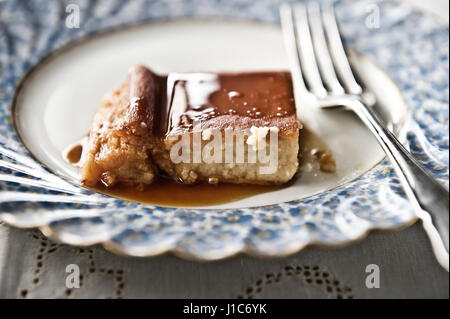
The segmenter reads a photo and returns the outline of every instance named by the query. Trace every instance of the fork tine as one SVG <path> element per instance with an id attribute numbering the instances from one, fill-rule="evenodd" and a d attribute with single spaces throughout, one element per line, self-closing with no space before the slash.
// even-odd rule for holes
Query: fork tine
<path id="1" fill-rule="evenodd" d="M 280 15 L 283 37 L 288 57 L 289 66 L 292 74 L 292 78 L 294 87 L 294 94 L 298 102 L 300 97 L 310 95 L 306 87 L 302 76 L 302 72 L 299 57 L 295 31 L 293 19 L 291 6 L 287 3 L 283 3 L 280 7 Z M 297 96 L 298 93 L 301 96 Z"/>
<path id="2" fill-rule="evenodd" d="M 315 2 L 311 2 L 308 7 L 308 13 L 312 38 L 312 42 L 314 46 L 316 57 L 323 80 L 330 90 L 333 95 L 343 95 L 345 92 L 339 81 L 335 72 L 333 64 L 328 48 L 322 23 L 320 4 Z"/>
<path id="3" fill-rule="evenodd" d="M 322 82 L 314 52 L 308 19 L 307 12 L 305 6 L 300 4 L 294 5 L 294 12 L 297 28 L 297 39 L 300 50 L 301 66 L 302 64 L 303 73 L 312 93 L 313 93 L 320 98 L 327 96 L 327 92 Z"/>
<path id="4" fill-rule="evenodd" d="M 341 38 L 333 5 L 329 5 L 324 8 L 323 13 L 323 20 L 326 32 L 331 53 L 336 69 L 349 93 L 357 95 L 362 93 L 362 88 L 356 81 L 350 66 Z"/>

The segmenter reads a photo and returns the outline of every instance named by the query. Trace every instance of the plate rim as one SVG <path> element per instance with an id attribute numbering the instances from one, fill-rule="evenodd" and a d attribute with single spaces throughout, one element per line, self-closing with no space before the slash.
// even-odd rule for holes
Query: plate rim
<path id="1" fill-rule="evenodd" d="M 95 41 L 96 38 L 113 34 L 118 32 L 127 31 L 141 27 L 182 22 L 214 22 L 218 20 L 213 17 L 201 17 L 166 17 L 159 19 L 151 19 L 140 21 L 137 23 L 128 24 L 97 30 L 91 33 L 86 34 L 55 49 L 47 53 L 25 72 L 19 81 L 14 92 L 10 105 L 12 126 L 21 144 L 33 159 L 51 173 L 61 178 L 67 182 L 75 186 L 83 189 L 109 198 L 135 202 L 130 200 L 95 191 L 82 185 L 79 180 L 75 180 L 57 172 L 46 164 L 39 160 L 37 156 L 32 152 L 25 142 L 17 123 L 18 114 L 17 109 L 18 100 L 29 78 L 31 77 L 54 58 L 78 46 L 90 41 Z M 363 54 L 352 48 L 348 48 L 350 52 L 359 58 L 365 59 L 386 77 L 401 99 L 401 104 L 397 107 L 401 109 L 402 116 L 399 122 L 395 125 L 393 133 L 396 137 L 401 138 L 406 132 L 406 125 L 408 110 L 400 89 L 389 74 L 375 63 L 371 58 Z M 344 181 L 338 183 L 319 192 L 294 200 L 305 201 L 315 196 L 329 192 L 352 182 L 369 173 L 386 160 L 388 156 L 384 155 L 380 160 L 366 170 L 359 173 Z M 256 24 L 255 25 L 277 26 L 277 23 L 252 19 L 247 19 L 239 17 L 221 17 L 219 20 L 223 22 Z M 179 207 L 137 202 L 149 208 L 174 208 L 206 210 L 216 208 L 208 206 L 187 206 Z M 220 208 L 220 210 L 230 210 L 244 208 L 256 208 L 268 205 L 253 205 L 236 208 Z M 287 201 L 271 204 L 274 205 L 286 203 Z"/>
<path id="2" fill-rule="evenodd" d="M 134 27 L 143 24 L 148 24 L 154 22 L 170 21 L 184 19 L 179 17 L 171 18 L 172 17 L 156 18 L 153 17 L 139 21 L 138 23 L 127 23 L 113 27 L 92 31 L 78 38 L 68 42 L 44 55 L 41 59 L 27 70 L 18 84 L 15 85 L 14 97 L 12 101 L 16 98 L 16 93 L 18 90 L 23 78 L 47 57 L 53 53 L 69 45 L 77 45 L 78 41 L 82 41 L 86 37 L 91 37 L 94 35 L 106 33 L 111 30 L 118 28 L 129 27 Z M 183 258 L 202 260 L 214 260 L 221 259 L 233 256 L 239 253 L 243 253 L 253 255 L 247 248 L 247 246 L 243 246 L 239 251 L 224 256 L 220 258 L 213 258 L 202 256 L 202 258 L 195 254 L 190 254 L 186 251 L 181 250 L 183 254 L 179 256 Z M 280 257 L 296 253 L 306 247 L 311 245 L 316 246 L 315 241 L 309 240 L 306 244 L 300 247 L 296 250 L 285 254 L 274 255 L 266 252 L 260 254 L 256 254 L 257 256 L 273 258 L 274 257 Z M 376 227 L 370 226 L 358 238 L 352 239 L 347 238 L 344 244 L 351 244 L 366 237 L 370 232 L 385 228 L 381 227 Z M 390 226 L 385 229 L 394 230 L 400 228 L 407 227 L 412 224 L 417 220 L 417 216 L 413 216 L 409 221 L 403 223 L 397 227 Z M 58 240 L 58 233 L 52 231 L 47 235 L 45 227 L 51 228 L 49 225 L 38 227 L 44 235 L 54 238 Z M 406 6 L 415 12 L 419 12 L 426 20 L 433 16 L 426 11 L 420 10 L 410 5 Z M 106 249 L 115 253 L 121 253 L 112 247 L 108 246 L 108 241 L 104 240 L 97 243 L 89 243 L 88 246 L 96 244 L 101 244 Z M 142 257 L 159 255 L 170 252 L 178 255 L 179 249 L 174 247 L 156 254 L 141 255 Z M 237 17 L 233 17 L 232 20 L 254 21 L 260 23 L 264 23 L 275 24 L 272 22 L 267 22 L 254 19 L 244 19 Z M 193 19 L 218 19 L 218 17 L 196 17 Z M 448 25 L 438 21 L 439 25 L 446 27 L 448 33 Z M 125 249 L 122 251 L 126 255 L 131 256 L 130 252 Z M 366 171 L 363 175 L 368 173 L 380 164 L 378 163 L 370 170 Z M 68 244 L 72 244 L 68 239 L 60 241 Z M 18 132 L 14 126 L 14 131 L 19 138 Z M 3 213 L 0 213 L 0 220 L 3 220 Z M 321 243 L 326 247 L 335 246 Z M 34 159 L 34 155 L 27 149 L 28 152 Z M 26 148 L 21 139 L 20 140 L 22 145 Z M 398 5 L 395 1 L 388 1 L 389 3 L 394 2 Z M 78 243 L 77 246 L 83 245 Z M 397 85 L 395 89 L 399 89 Z M 32 226 L 28 228 L 36 228 Z M 223 17 L 228 21 L 228 18 Z M 39 161 L 41 165 L 45 166 Z M 388 73 L 389 78 L 391 79 Z"/>

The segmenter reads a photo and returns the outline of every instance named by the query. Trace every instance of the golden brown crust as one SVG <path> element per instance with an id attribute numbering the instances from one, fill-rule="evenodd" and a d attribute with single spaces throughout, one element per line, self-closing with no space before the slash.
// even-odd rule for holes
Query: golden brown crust
<path id="1" fill-rule="evenodd" d="M 130 107 L 130 93 L 129 78 L 118 89 L 104 97 L 94 118 L 89 135 L 87 147 L 83 152 L 83 165 L 82 172 L 83 182 L 91 186 L 101 181 L 108 186 L 120 181 L 136 183 L 151 183 L 155 175 L 155 170 L 149 154 L 150 138 L 148 127 L 149 113 L 140 111 L 141 107 Z"/>
<path id="2" fill-rule="evenodd" d="M 288 134 L 298 131 L 298 126 L 290 72 L 280 71 L 278 72 L 208 73 L 190 73 L 170 74 L 167 78 L 167 90 L 171 96 L 168 106 L 166 123 L 167 127 L 166 135 L 173 136 L 193 132 L 193 126 L 200 123 L 202 129 L 232 129 L 240 131 L 249 129 L 253 126 L 262 127 L 277 127 L 280 134 Z M 175 99 L 176 94 L 181 95 L 181 99 Z"/>
<path id="3" fill-rule="evenodd" d="M 280 162 L 277 173 L 264 176 L 258 174 L 259 163 L 232 166 L 225 164 L 203 164 L 199 165 L 183 164 L 174 164 L 170 158 L 171 143 L 161 133 L 161 118 L 163 113 L 167 111 L 165 103 L 166 93 L 165 84 L 168 77 L 156 75 L 143 66 L 136 66 L 131 69 L 127 78 L 118 89 L 106 95 L 100 105 L 92 123 L 87 145 L 82 154 L 82 177 L 85 184 L 93 186 L 100 181 L 108 187 L 118 182 L 138 184 L 148 184 L 152 183 L 159 169 L 176 180 L 191 183 L 200 180 L 222 181 L 234 183 L 279 184 L 286 182 L 295 174 L 298 164 L 297 158 L 298 146 L 297 139 L 300 126 L 295 113 L 291 86 L 283 86 L 287 78 L 286 74 L 282 73 L 277 83 L 285 90 L 281 98 L 283 115 L 277 115 L 274 108 L 258 116 L 248 116 L 240 114 L 241 110 L 235 114 L 218 114 L 207 118 L 201 122 L 201 130 L 207 129 L 244 131 L 252 127 L 277 127 L 282 143 L 279 145 L 289 149 L 279 149 Z M 176 135 L 193 132 L 191 128 L 182 129 Z M 262 109 L 276 107 L 271 104 L 264 102 Z M 248 101 L 260 101 L 254 97 Z M 251 89 L 246 87 L 247 93 Z"/>

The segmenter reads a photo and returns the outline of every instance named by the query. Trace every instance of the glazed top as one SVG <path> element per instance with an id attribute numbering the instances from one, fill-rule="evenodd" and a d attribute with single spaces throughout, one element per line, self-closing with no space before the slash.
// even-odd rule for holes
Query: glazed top
<path id="1" fill-rule="evenodd" d="M 167 75 L 156 75 L 144 66 L 136 66 L 131 69 L 128 77 L 130 90 L 130 116 L 147 124 L 153 135 L 161 137 L 175 136 L 181 134 L 191 132 L 195 129 L 224 129 L 247 130 L 253 126 L 264 127 L 278 127 L 281 134 L 286 134 L 297 131 L 298 127 L 291 76 L 289 72 L 283 71 L 231 73 L 171 73 Z"/>

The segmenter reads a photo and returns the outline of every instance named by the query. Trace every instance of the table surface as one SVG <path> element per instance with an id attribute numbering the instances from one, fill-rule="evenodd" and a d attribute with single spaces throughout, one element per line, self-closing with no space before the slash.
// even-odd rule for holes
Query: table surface
<path id="1" fill-rule="evenodd" d="M 221 261 L 211 262 L 188 261 L 169 255 L 142 259 L 114 255 L 99 247 L 79 248 L 61 245 L 46 238 L 38 231 L 15 229 L 0 223 L 0 298 L 246 298 L 250 297 L 269 298 L 449 298 L 449 274 L 435 261 L 429 242 L 419 222 L 400 231 L 371 233 L 365 240 L 344 247 L 329 249 L 310 247 L 292 256 L 274 259 L 259 259 L 241 255 Z M 448 2 L 444 0 L 423 1 L 407 0 L 418 6 L 441 16 L 448 23 Z M 366 266 L 376 264 L 380 270 L 380 288 L 366 288 Z M 71 264 L 78 265 L 80 270 L 80 288 L 66 288 L 67 275 L 66 267 Z"/>
<path id="2" fill-rule="evenodd" d="M 237 256 L 222 261 L 210 262 L 187 261 L 171 255 L 167 255 L 151 258 L 136 258 L 117 256 L 106 251 L 102 247 L 78 248 L 59 244 L 48 239 L 35 230 L 21 230 L 0 224 L 0 298 L 250 298 L 449 298 L 449 274 L 435 261 L 427 238 L 419 222 L 401 231 L 372 233 L 364 240 L 344 247 L 329 249 L 311 247 L 292 256 L 274 259 L 261 259 L 244 256 Z M 80 272 L 80 288 L 66 289 L 66 267 L 71 264 L 79 265 Z M 366 266 L 376 264 L 380 270 L 380 288 L 366 288 Z"/>

